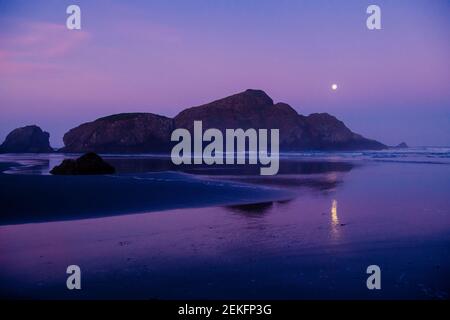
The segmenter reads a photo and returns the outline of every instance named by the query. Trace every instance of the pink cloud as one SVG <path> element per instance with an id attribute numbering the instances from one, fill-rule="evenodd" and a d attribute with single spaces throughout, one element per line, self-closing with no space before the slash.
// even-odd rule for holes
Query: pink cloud
<path id="1" fill-rule="evenodd" d="M 80 45 L 88 40 L 91 36 L 87 32 L 76 30 L 68 30 L 65 25 L 45 22 L 21 22 L 14 31 L 7 34 L 2 35 L 2 40 L 0 44 L 0 73 L 16 73 L 33 72 L 39 70 L 46 70 L 58 68 L 54 63 L 54 59 L 65 57 L 75 51 Z"/>

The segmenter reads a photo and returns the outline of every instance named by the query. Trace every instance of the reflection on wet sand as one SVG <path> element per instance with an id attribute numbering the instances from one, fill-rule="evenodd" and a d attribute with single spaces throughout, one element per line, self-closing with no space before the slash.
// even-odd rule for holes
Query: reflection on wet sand
<path id="1" fill-rule="evenodd" d="M 139 173 L 169 171 L 179 171 L 214 179 L 231 181 L 296 190 L 300 191 L 305 188 L 327 194 L 335 190 L 343 181 L 344 176 L 356 166 L 360 165 L 353 162 L 345 161 L 301 160 L 295 160 L 288 158 L 281 158 L 279 174 L 275 176 L 259 176 L 259 165 L 236 165 L 232 166 L 218 165 L 211 166 L 203 165 L 188 166 L 184 165 L 176 166 L 171 162 L 170 157 L 159 155 L 129 155 L 125 156 L 109 155 L 103 155 L 116 168 L 118 173 Z M 20 157 L 21 163 L 27 165 L 18 167 L 15 173 L 38 174 L 47 174 L 50 169 L 65 158 L 72 158 L 76 156 L 71 154 L 56 154 L 52 155 L 41 155 L 37 160 L 25 155 Z"/>
<path id="2" fill-rule="evenodd" d="M 336 240 L 339 238 L 340 234 L 339 225 L 340 227 L 339 219 L 337 211 L 337 200 L 333 199 L 332 201 L 331 212 L 331 231 L 332 237 L 335 241 Z"/>
<path id="3" fill-rule="evenodd" d="M 343 183 L 345 175 L 353 168 L 353 164 L 333 163 L 329 163 L 324 167 L 321 163 L 312 165 L 311 163 L 299 162 L 297 165 L 289 168 L 295 168 L 295 173 L 272 176 L 247 175 L 243 174 L 239 175 L 208 175 L 209 178 L 214 179 L 233 181 L 252 184 L 288 189 L 298 194 L 300 198 L 305 191 L 319 192 L 320 195 L 328 197 Z M 268 213 L 273 207 L 273 203 L 262 203 L 234 206 L 226 206 L 231 211 L 240 213 L 246 216 L 255 216 Z M 337 239 L 339 235 L 339 229 L 340 225 L 337 213 L 337 200 L 333 200 L 331 208 L 331 223 L 333 239 Z M 298 170 L 303 166 L 302 170 Z M 304 173 L 297 173 L 301 171 Z"/>
<path id="4" fill-rule="evenodd" d="M 211 167 L 207 170 L 204 168 L 196 168 L 195 174 L 205 175 L 211 179 L 215 179 L 233 181 L 273 187 L 286 188 L 292 190 L 299 190 L 306 188 L 321 192 L 325 194 L 335 190 L 343 181 L 344 176 L 354 168 L 355 164 L 348 162 L 332 162 L 310 161 L 295 161 L 282 159 L 280 165 L 280 174 L 273 176 L 262 176 L 253 173 L 252 168 L 242 167 L 239 172 L 235 172 L 234 168 L 225 169 L 221 168 Z"/>

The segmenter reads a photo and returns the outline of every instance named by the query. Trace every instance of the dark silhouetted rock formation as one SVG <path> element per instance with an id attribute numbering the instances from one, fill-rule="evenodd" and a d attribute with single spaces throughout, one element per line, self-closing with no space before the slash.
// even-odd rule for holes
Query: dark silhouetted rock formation
<path id="1" fill-rule="evenodd" d="M 44 131 L 39 127 L 35 125 L 27 126 L 15 129 L 7 135 L 6 139 L 0 147 L 0 153 L 48 153 L 55 151 L 50 147 L 49 140 L 49 133 Z"/>
<path id="2" fill-rule="evenodd" d="M 108 163 L 104 161 L 101 157 L 94 153 L 90 152 L 85 154 L 77 159 L 76 160 L 70 159 L 63 160 L 63 162 L 59 165 L 54 167 L 50 172 L 51 174 L 58 175 L 88 175 L 111 174 L 115 174 L 115 168 Z"/>
<path id="3" fill-rule="evenodd" d="M 68 152 L 84 152 L 91 151 L 101 153 L 118 153 L 165 152 L 169 151 L 169 147 L 170 137 L 173 130 L 173 121 L 169 118 L 149 113 L 126 113 L 122 114 L 113 115 L 98 119 L 92 122 L 85 123 L 71 130 L 65 134 L 63 139 L 65 146 L 59 151 Z"/>
<path id="4" fill-rule="evenodd" d="M 401 143 L 394 147 L 395 148 L 399 149 L 408 148 L 409 146 L 404 142 Z"/>
<path id="5" fill-rule="evenodd" d="M 187 109 L 181 112 L 174 118 L 176 128 L 186 128 L 192 131 L 194 120 L 202 120 L 204 131 L 208 128 L 217 128 L 223 130 L 230 128 L 280 129 L 280 150 L 287 151 L 297 151 L 310 149 L 325 150 L 384 149 L 386 146 L 376 141 L 367 139 L 351 131 L 343 123 L 327 113 L 313 114 L 306 116 L 300 115 L 286 103 L 278 103 L 274 104 L 272 99 L 262 90 L 247 90 L 241 93 L 200 106 Z"/>
<path id="6" fill-rule="evenodd" d="M 246 90 L 246 91 L 200 106 L 185 109 L 172 119 L 148 113 L 119 114 L 99 119 L 79 126 L 66 133 L 64 137 L 65 146 L 61 151 L 72 152 L 81 152 L 92 151 L 105 153 L 109 152 L 128 153 L 167 152 L 171 149 L 170 135 L 175 128 L 186 128 L 192 132 L 194 121 L 199 120 L 203 121 L 203 129 L 216 128 L 221 130 L 242 128 L 269 129 L 280 129 L 280 151 L 326 150 L 385 149 L 385 145 L 377 141 L 364 138 L 348 129 L 343 122 L 326 113 L 318 113 L 307 116 L 300 115 L 286 103 L 276 103 L 262 90 Z"/>

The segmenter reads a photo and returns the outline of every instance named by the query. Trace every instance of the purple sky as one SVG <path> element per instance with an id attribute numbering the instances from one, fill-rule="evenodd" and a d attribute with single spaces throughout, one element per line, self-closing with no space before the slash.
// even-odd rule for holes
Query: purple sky
<path id="1" fill-rule="evenodd" d="M 99 1 L 26 0 L 0 1 L 0 141 L 11 130 L 22 125 L 37 124 L 50 133 L 52 146 L 61 146 L 64 132 L 81 123 L 114 113 L 140 111 L 173 116 L 184 108 L 205 103 L 250 88 L 265 90 L 274 100 L 288 103 L 300 113 L 329 112 L 342 120 L 354 131 L 388 144 L 396 144 L 404 140 L 411 145 L 450 145 L 450 1 L 401 1 L 324 1 L 243 0 Z M 79 4 L 82 11 L 82 31 L 70 31 L 65 28 L 66 7 L 71 4 Z M 382 10 L 382 30 L 370 31 L 365 27 L 366 9 L 369 4 L 378 4 Z M 336 82 L 340 88 L 334 93 L 329 87 Z"/>

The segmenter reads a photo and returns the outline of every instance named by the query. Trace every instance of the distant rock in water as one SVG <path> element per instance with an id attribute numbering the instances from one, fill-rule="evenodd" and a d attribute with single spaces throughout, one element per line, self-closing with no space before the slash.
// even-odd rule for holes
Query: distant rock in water
<path id="1" fill-rule="evenodd" d="M 103 160 L 100 156 L 92 152 L 85 154 L 76 160 L 70 159 L 63 160 L 63 162 L 59 165 L 54 167 L 50 172 L 51 174 L 58 175 L 90 175 L 111 174 L 115 174 L 115 168 L 108 163 Z"/>
<path id="2" fill-rule="evenodd" d="M 367 139 L 353 132 L 342 122 L 327 113 L 317 113 L 306 116 L 298 114 L 292 107 L 285 103 L 275 103 L 263 90 L 249 90 L 200 106 L 185 109 L 172 119 L 148 113 L 135 113 L 114 115 L 83 124 L 71 130 L 64 135 L 65 147 L 60 151 L 69 152 L 84 152 L 88 151 L 116 153 L 142 153 L 169 152 L 173 144 L 170 140 L 171 132 L 177 128 L 186 128 L 192 132 L 194 121 L 199 120 L 203 121 L 203 130 L 210 128 L 216 128 L 222 131 L 226 129 L 250 128 L 261 129 L 279 129 L 280 135 L 280 151 L 322 150 L 342 150 L 383 149 L 387 147 L 383 144 L 374 140 Z"/>
<path id="3" fill-rule="evenodd" d="M 45 153 L 54 152 L 49 143 L 49 133 L 44 131 L 39 127 L 35 125 L 27 126 L 15 129 L 8 134 L 5 140 L 1 146 L 0 144 L 0 153 Z"/>
<path id="4" fill-rule="evenodd" d="M 409 146 L 404 142 L 401 143 L 394 147 L 395 148 L 401 148 L 399 149 L 404 148 L 408 148 Z"/>

